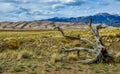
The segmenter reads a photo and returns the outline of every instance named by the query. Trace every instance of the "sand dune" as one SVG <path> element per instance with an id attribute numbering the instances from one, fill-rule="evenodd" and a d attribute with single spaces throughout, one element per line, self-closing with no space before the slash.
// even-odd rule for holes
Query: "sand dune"
<path id="1" fill-rule="evenodd" d="M 54 28 L 53 25 L 59 26 L 63 28 L 64 29 L 76 29 L 83 28 L 87 28 L 86 24 L 84 23 L 79 23 L 65 22 L 55 22 L 45 21 L 41 21 L 39 22 L 0 22 L 0 30 L 39 30 L 52 29 Z"/>

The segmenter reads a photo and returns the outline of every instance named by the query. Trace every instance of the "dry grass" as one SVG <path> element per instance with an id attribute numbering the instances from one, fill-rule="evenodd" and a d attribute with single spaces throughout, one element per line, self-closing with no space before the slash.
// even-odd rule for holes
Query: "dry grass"
<path id="1" fill-rule="evenodd" d="M 68 57 L 69 60 L 73 60 L 74 61 L 78 60 L 78 56 L 72 53 L 73 54 L 69 54 Z"/>
<path id="2" fill-rule="evenodd" d="M 80 42 L 76 40 L 75 41 L 67 39 L 64 38 L 59 31 L 55 31 L 51 30 L 49 31 L 1 31 L 0 34 L 0 72 L 6 74 L 14 73 L 18 72 L 26 74 L 35 73 L 42 74 L 46 73 L 44 74 L 64 74 L 62 73 L 69 74 L 83 74 L 87 72 L 89 73 L 87 74 L 97 74 L 95 73 L 102 74 L 108 74 L 106 73 L 113 74 L 118 74 L 120 73 L 119 69 L 118 69 L 120 65 L 114 66 L 114 64 L 108 65 L 94 64 L 93 66 L 89 65 L 84 65 L 77 62 L 78 61 L 82 58 L 87 56 L 83 53 L 82 51 L 80 55 L 83 57 L 77 57 L 74 52 L 70 54 L 64 59 L 70 59 L 66 61 L 60 61 L 63 59 L 61 59 L 63 55 L 59 55 L 58 50 L 59 52 L 60 46 L 61 45 L 63 45 L 69 48 L 77 46 L 82 46 L 91 47 L 81 41 Z M 108 50 L 109 51 L 113 50 L 115 52 L 113 53 L 120 52 L 120 28 L 107 28 L 105 29 L 101 29 L 100 31 L 100 35 L 101 35 L 106 47 Z M 95 42 L 94 38 L 92 34 L 89 30 L 85 29 L 80 29 L 82 30 L 75 29 L 77 30 L 64 30 L 66 35 L 77 36 L 79 36 L 87 38 Z M 118 62 L 119 64 L 119 55 L 117 60 Z M 23 68 L 24 66 L 24 69 L 20 69 Z M 82 66 L 77 66 L 80 65 Z"/>

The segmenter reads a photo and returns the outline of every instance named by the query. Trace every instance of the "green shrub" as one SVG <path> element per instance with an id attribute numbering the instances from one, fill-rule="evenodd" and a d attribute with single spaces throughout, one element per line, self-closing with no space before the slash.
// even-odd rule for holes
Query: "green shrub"
<path id="1" fill-rule="evenodd" d="M 1 65 L 0 66 L 0 73 L 4 72 L 3 71 L 3 69 Z"/>
<path id="2" fill-rule="evenodd" d="M 24 71 L 25 67 L 23 65 L 20 65 L 16 66 L 13 68 L 14 72 L 19 72 Z"/>
<path id="3" fill-rule="evenodd" d="M 31 54 L 27 52 L 26 52 L 22 53 L 22 54 L 21 58 L 28 59 L 32 58 L 31 57 Z"/>
<path id="4" fill-rule="evenodd" d="M 34 55 L 32 55 L 33 53 L 24 49 L 24 51 L 21 51 L 19 54 L 17 59 L 19 60 L 20 59 L 32 59 L 30 58 Z"/>

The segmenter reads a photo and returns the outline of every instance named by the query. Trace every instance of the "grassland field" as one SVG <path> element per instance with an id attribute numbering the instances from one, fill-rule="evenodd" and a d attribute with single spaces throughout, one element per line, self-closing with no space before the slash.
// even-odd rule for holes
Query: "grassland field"
<path id="1" fill-rule="evenodd" d="M 6 30 L 6 31 L 1 30 L 0 33 L 0 73 L 3 74 L 120 74 L 120 32 L 120 28 L 104 28 L 106 29 L 102 29 L 99 31 L 103 41 L 106 47 L 109 52 L 117 57 L 116 63 L 106 64 L 102 63 L 96 64 L 83 64 L 78 62 L 82 59 L 84 59 L 90 57 L 87 53 L 83 52 L 81 52 L 80 57 L 77 57 L 76 53 L 75 52 L 71 53 L 66 57 L 64 61 L 59 61 L 60 57 L 59 52 L 58 54 L 61 45 L 63 45 L 68 48 L 77 47 L 87 47 L 91 48 L 92 47 L 82 41 L 74 40 L 70 40 L 63 37 L 59 31 L 55 30 L 37 30 L 32 31 L 22 30 L 23 31 L 18 30 L 14 31 Z M 74 30 L 70 29 L 71 30 L 64 30 L 65 34 L 69 36 L 78 36 L 82 37 L 87 38 L 92 41 L 95 42 L 95 41 L 94 37 L 89 29 L 78 29 Z"/>

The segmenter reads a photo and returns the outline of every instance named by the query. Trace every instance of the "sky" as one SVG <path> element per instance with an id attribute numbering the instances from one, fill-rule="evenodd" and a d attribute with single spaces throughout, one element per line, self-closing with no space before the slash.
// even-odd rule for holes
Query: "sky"
<path id="1" fill-rule="evenodd" d="M 119 14 L 120 16 L 120 0 L 0 0 L 0 21 L 29 21 L 45 19 L 55 17 L 75 17 L 84 16 L 93 15 L 99 13 L 106 13 L 104 12 L 112 14 Z"/>

